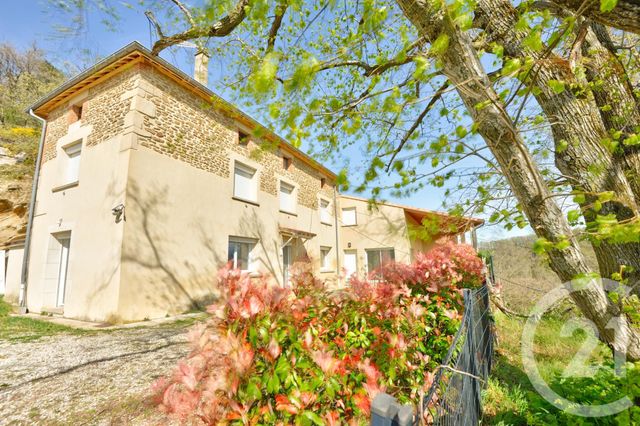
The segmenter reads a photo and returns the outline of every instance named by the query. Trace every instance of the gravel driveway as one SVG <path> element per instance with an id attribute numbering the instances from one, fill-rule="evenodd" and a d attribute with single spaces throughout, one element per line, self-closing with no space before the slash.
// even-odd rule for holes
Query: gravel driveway
<path id="1" fill-rule="evenodd" d="M 58 335 L 45 337 L 33 342 L 15 343 L 0 340 L 0 424 L 62 424 L 66 425 L 89 424 L 159 424 L 168 422 L 146 401 L 151 383 L 158 377 L 171 371 L 179 359 L 188 353 L 186 333 L 189 326 L 181 324 L 129 329 L 122 329 L 86 335 Z"/>

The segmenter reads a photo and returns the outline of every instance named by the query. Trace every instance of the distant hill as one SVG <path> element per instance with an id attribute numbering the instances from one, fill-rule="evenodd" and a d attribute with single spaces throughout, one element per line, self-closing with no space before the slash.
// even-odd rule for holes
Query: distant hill
<path id="1" fill-rule="evenodd" d="M 28 106 L 63 82 L 66 77 L 45 59 L 42 51 L 34 47 L 22 52 L 7 44 L 0 44 L 0 248 L 13 242 L 23 239 L 26 231 L 27 212 L 40 134 L 40 123 L 25 112 Z"/>
<path id="2" fill-rule="evenodd" d="M 528 236 L 518 237 L 481 243 L 479 248 L 490 252 L 493 256 L 494 269 L 497 281 L 503 285 L 503 296 L 509 307 L 518 312 L 526 313 L 542 295 L 549 290 L 561 284 L 560 280 L 550 268 L 544 258 L 534 254 L 532 247 L 537 238 L 534 234 Z M 597 270 L 597 262 L 591 246 L 586 242 L 580 243 L 590 265 Z"/>

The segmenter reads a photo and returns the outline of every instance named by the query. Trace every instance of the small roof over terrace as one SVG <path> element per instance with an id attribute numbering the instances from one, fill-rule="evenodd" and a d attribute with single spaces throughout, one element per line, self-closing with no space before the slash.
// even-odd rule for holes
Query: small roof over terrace
<path id="1" fill-rule="evenodd" d="M 282 245 L 287 245 L 292 240 L 298 238 L 304 241 L 313 238 L 317 234 L 306 231 L 292 228 L 284 227 L 280 226 L 279 228 L 281 235 L 288 238 L 287 242 Z"/>
<path id="2" fill-rule="evenodd" d="M 402 206 L 398 206 L 403 208 L 406 214 L 413 219 L 419 224 L 427 224 L 432 223 L 438 227 L 442 235 L 455 235 L 472 230 L 484 224 L 484 220 L 477 218 L 449 215 L 444 213 L 420 209 L 412 207 Z"/>

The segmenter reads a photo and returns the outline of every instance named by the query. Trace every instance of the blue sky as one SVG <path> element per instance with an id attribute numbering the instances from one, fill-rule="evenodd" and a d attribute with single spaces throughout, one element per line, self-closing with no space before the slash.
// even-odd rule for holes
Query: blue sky
<path id="1" fill-rule="evenodd" d="M 135 39 L 149 48 L 151 41 L 151 35 L 148 21 L 141 10 L 120 8 L 120 20 L 117 24 L 117 30 L 112 30 L 102 23 L 100 16 L 92 14 L 83 17 L 84 23 L 82 32 L 66 37 L 60 35 L 59 26 L 68 26 L 59 13 L 52 12 L 50 4 L 45 0 L 18 1 L 3 0 L 0 18 L 0 42 L 9 43 L 20 49 L 25 49 L 35 42 L 37 46 L 45 51 L 48 58 L 54 65 L 72 74 L 90 65 L 98 59 L 112 53 Z M 428 187 L 406 198 L 392 200 L 399 203 L 437 210 L 441 210 L 445 189 Z M 174 52 L 165 51 L 161 56 L 190 75 L 193 71 L 192 50 L 185 48 Z M 495 225 L 479 230 L 480 240 L 489 240 L 530 233 L 530 229 L 506 231 Z M 357 158 L 352 158 L 341 164 L 329 162 L 324 164 L 336 172 L 347 162 L 351 164 L 350 173 L 359 173 L 363 170 Z M 215 67 L 215 58 L 213 58 L 210 79 L 212 89 L 219 92 L 215 85 L 216 74 Z M 260 115 L 253 112 L 256 119 L 268 124 Z M 220 95 L 231 100 L 231 95 L 223 91 Z"/>

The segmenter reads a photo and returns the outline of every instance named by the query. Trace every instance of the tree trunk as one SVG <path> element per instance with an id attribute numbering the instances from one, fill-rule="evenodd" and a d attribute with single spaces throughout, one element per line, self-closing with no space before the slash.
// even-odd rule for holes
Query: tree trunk
<path id="1" fill-rule="evenodd" d="M 620 163 L 637 201 L 640 206 L 640 146 L 625 146 L 621 142 L 631 134 L 635 133 L 635 128 L 640 126 L 640 105 L 623 64 L 618 58 L 606 28 L 598 24 L 592 24 L 586 36 L 583 51 L 586 74 L 587 78 L 591 85 L 593 95 L 603 121 L 607 129 L 623 132 L 620 138 L 621 145 L 613 158 Z"/>
<path id="2" fill-rule="evenodd" d="M 574 190 L 587 192 L 585 201 L 581 206 L 586 222 L 594 222 L 598 214 L 603 215 L 613 213 L 619 221 L 629 220 L 638 215 L 638 203 L 640 192 L 636 193 L 627 177 L 638 173 L 634 161 L 618 161 L 609 149 L 601 143 L 609 134 L 601 116 L 600 105 L 588 94 L 575 94 L 569 86 L 579 87 L 581 82 L 577 81 L 568 61 L 552 53 L 545 55 L 543 50 L 535 50 L 522 44 L 528 33 L 516 30 L 519 14 L 509 1 L 502 0 L 478 0 L 477 21 L 489 37 L 489 41 L 494 41 L 502 45 L 506 56 L 523 59 L 530 56 L 536 62 L 530 74 L 524 81 L 532 90 L 537 101 L 550 122 L 556 148 L 555 164 L 562 174 L 571 178 L 571 185 Z M 601 276 L 608 277 L 620 270 L 621 265 L 631 266 L 635 271 L 627 276 L 634 285 L 640 275 L 640 243 L 613 244 L 603 241 L 593 241 L 593 246 L 599 264 Z M 592 208 L 598 193 L 614 191 L 617 200 L 604 203 L 602 209 L 597 211 Z M 557 94 L 549 83 L 553 80 L 565 82 L 565 90 Z"/>
<path id="3" fill-rule="evenodd" d="M 623 65 L 617 57 L 607 30 L 599 24 L 592 24 L 587 33 L 583 47 L 584 60 L 586 77 L 589 82 L 602 119 L 607 129 L 621 132 L 620 144 L 613 157 L 617 165 L 622 169 L 635 197 L 636 203 L 640 205 L 640 150 L 638 146 L 626 146 L 622 143 L 624 139 L 634 132 L 635 128 L 640 125 L 640 109 L 631 84 Z M 609 244 L 595 248 L 602 276 L 609 276 L 614 272 L 618 272 L 622 263 L 633 267 L 634 271 L 627 274 L 629 285 L 633 287 L 636 294 L 640 294 L 640 255 L 636 255 L 623 262 L 625 253 L 616 253 L 617 247 Z"/>
<path id="4" fill-rule="evenodd" d="M 441 57 L 443 72 L 456 88 L 468 111 L 478 127 L 478 131 L 494 155 L 537 235 L 553 242 L 569 239 L 569 246 L 563 250 L 552 249 L 549 253 L 550 265 L 562 281 L 568 281 L 579 275 L 587 274 L 591 272 L 564 216 L 552 197 L 521 136 L 506 111 L 503 103 L 494 91 L 468 35 L 458 29 L 442 11 L 432 9 L 430 0 L 397 0 L 405 15 L 426 39 L 435 40 L 441 31 L 449 37 L 449 47 Z M 594 322 L 599 331 L 601 339 L 617 350 L 627 353 L 630 359 L 640 359 L 640 337 L 625 319 L 621 323 L 617 338 L 613 330 L 607 328 L 609 321 L 620 314 L 618 307 L 611 303 L 602 288 L 598 286 L 591 286 L 580 291 L 570 293 L 571 297 L 587 318 Z M 623 347 L 621 336 L 629 337 L 629 348 Z"/>
<path id="5" fill-rule="evenodd" d="M 586 2 L 583 0 L 553 0 L 552 2 L 562 8 L 575 13 L 582 10 L 582 16 L 586 17 L 596 22 L 616 28 L 640 34 L 640 2 L 637 0 L 618 0 L 616 7 L 611 12 L 600 12 L 600 1 L 594 1 Z"/>

